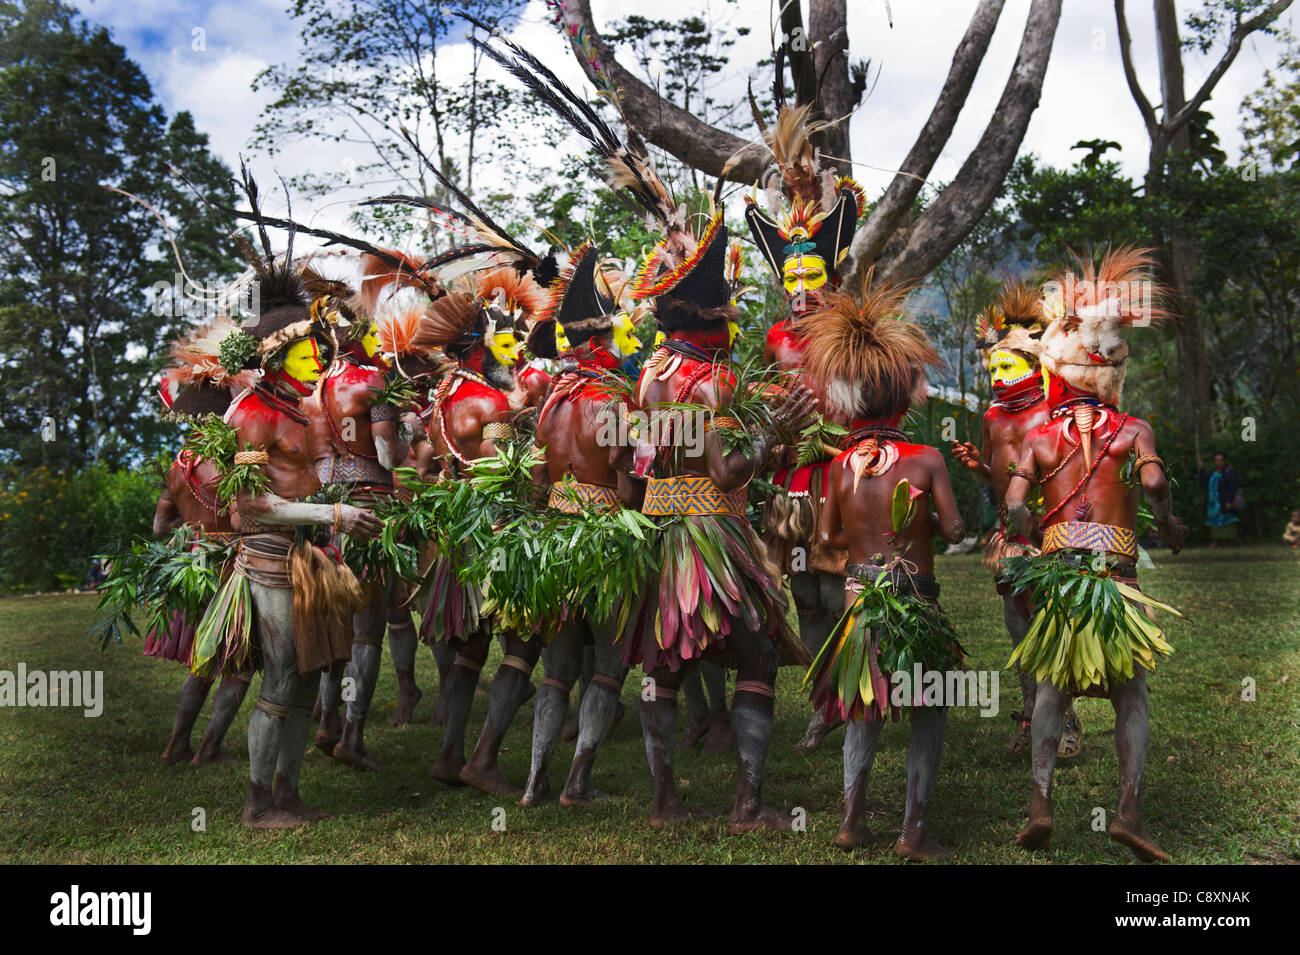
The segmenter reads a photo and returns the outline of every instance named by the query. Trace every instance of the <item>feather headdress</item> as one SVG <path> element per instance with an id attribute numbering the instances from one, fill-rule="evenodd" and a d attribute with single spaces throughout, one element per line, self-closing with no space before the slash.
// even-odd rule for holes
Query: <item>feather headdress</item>
<path id="1" fill-rule="evenodd" d="M 450 347 L 465 344 L 481 335 L 484 314 L 482 308 L 473 296 L 458 292 L 451 292 L 429 303 L 423 311 L 410 336 L 410 344 L 413 349 L 429 350 L 435 348 L 446 350 Z"/>
<path id="2" fill-rule="evenodd" d="M 798 327 L 805 343 L 804 366 L 812 378 L 823 385 L 831 409 L 851 418 L 888 419 L 903 414 L 913 402 L 926 378 L 927 368 L 941 366 L 940 357 L 922 328 L 906 319 L 902 308 L 909 289 L 894 283 L 872 283 L 872 271 L 868 269 L 857 296 L 834 291 L 825 295 L 823 305 Z"/>
<path id="3" fill-rule="evenodd" d="M 219 352 L 221 342 L 240 329 L 233 321 L 223 316 L 198 327 L 188 335 L 175 340 L 170 350 L 171 365 L 163 371 L 160 394 L 169 411 L 178 416 L 187 417 L 223 413 L 231 400 L 232 389 L 241 390 L 249 388 L 256 382 L 256 371 L 244 370 L 232 373 L 222 365 Z"/>

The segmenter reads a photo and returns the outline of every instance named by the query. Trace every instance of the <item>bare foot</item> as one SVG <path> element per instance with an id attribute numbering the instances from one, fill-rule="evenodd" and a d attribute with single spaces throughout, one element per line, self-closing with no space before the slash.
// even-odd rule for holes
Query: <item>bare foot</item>
<path id="1" fill-rule="evenodd" d="M 1040 817 L 1035 819 L 1031 819 L 1026 827 L 1015 837 L 1014 844 L 1029 851 L 1049 849 L 1051 837 L 1054 830 L 1052 817 Z"/>
<path id="2" fill-rule="evenodd" d="M 195 755 L 188 741 L 183 741 L 183 744 L 170 744 L 160 758 L 163 762 L 169 765 L 173 765 L 191 761 Z"/>
<path id="3" fill-rule="evenodd" d="M 914 836 L 908 838 L 901 835 L 894 847 L 894 853 L 910 861 L 922 862 L 940 858 L 950 858 L 956 855 L 955 850 L 950 847 L 944 846 L 935 841 L 930 835 L 926 833 L 918 837 Z"/>
<path id="4" fill-rule="evenodd" d="M 323 713 L 321 719 L 319 728 L 314 741 L 317 748 L 328 756 L 332 756 L 336 747 L 342 736 L 342 721 L 339 713 L 336 711 L 332 713 Z"/>
<path id="5" fill-rule="evenodd" d="M 846 822 L 833 840 L 833 844 L 838 848 L 848 851 L 869 846 L 875 843 L 876 839 L 867 826 L 865 819 L 859 819 L 851 822 Z"/>
<path id="6" fill-rule="evenodd" d="M 584 790 L 570 790 L 566 788 L 561 795 L 559 801 L 562 806 L 569 807 L 588 805 L 593 802 L 611 799 L 613 795 L 589 786 Z"/>
<path id="7" fill-rule="evenodd" d="M 525 791 L 518 804 L 523 807 L 533 807 L 552 800 L 556 797 L 551 788 L 548 776 L 544 775 Z"/>
<path id="8" fill-rule="evenodd" d="M 310 824 L 314 824 L 320 820 L 330 818 L 331 814 L 327 812 L 315 809 L 304 802 L 297 793 L 282 795 L 277 792 L 275 796 L 275 807 L 296 816 Z"/>
<path id="9" fill-rule="evenodd" d="M 201 749 L 193 758 L 190 763 L 195 766 L 231 764 L 237 762 L 236 758 L 219 750 L 211 751 Z"/>
<path id="10" fill-rule="evenodd" d="M 509 781 L 496 765 L 488 769 L 480 769 L 472 763 L 468 763 L 459 771 L 459 777 L 462 782 L 488 794 L 499 794 L 509 796 L 522 796 L 523 790 Z"/>
<path id="11" fill-rule="evenodd" d="M 1130 821 L 1116 815 L 1108 828 L 1108 833 L 1112 839 L 1129 848 L 1139 860 L 1146 862 L 1169 862 L 1170 856 L 1156 845 L 1146 831 L 1140 819 Z"/>
<path id="12" fill-rule="evenodd" d="M 653 812 L 649 821 L 653 828 L 663 828 L 667 826 L 696 819 L 710 818 L 719 815 L 717 811 L 688 806 L 680 800 L 676 800 Z"/>
<path id="13" fill-rule="evenodd" d="M 771 831 L 792 831 L 793 823 L 793 817 L 782 813 L 765 806 L 760 806 L 757 811 L 733 812 L 729 824 L 729 831 L 733 834 L 764 830 Z"/>
<path id="14" fill-rule="evenodd" d="M 256 810 L 246 805 L 242 815 L 242 821 L 245 826 L 255 829 L 272 830 L 295 828 L 311 824 L 308 820 L 283 809 L 273 806 L 260 810 Z"/>
<path id="15" fill-rule="evenodd" d="M 334 746 L 331 754 L 334 759 L 365 771 L 376 771 L 381 769 L 381 765 L 368 755 L 363 747 L 349 747 L 342 740 Z"/>
<path id="16" fill-rule="evenodd" d="M 825 721 L 820 714 L 816 714 L 808 726 L 803 737 L 793 746 L 793 752 L 797 755 L 808 755 L 818 750 L 833 727 Z"/>
<path id="17" fill-rule="evenodd" d="M 417 687 L 413 687 L 409 693 L 399 689 L 399 694 L 396 711 L 389 724 L 392 727 L 407 725 L 411 719 L 415 708 L 423 696 L 422 691 Z"/>
<path id="18" fill-rule="evenodd" d="M 463 758 L 458 758 L 449 753 L 442 753 L 431 769 L 431 775 L 435 780 L 454 787 L 464 786 L 459 774 L 465 764 Z"/>

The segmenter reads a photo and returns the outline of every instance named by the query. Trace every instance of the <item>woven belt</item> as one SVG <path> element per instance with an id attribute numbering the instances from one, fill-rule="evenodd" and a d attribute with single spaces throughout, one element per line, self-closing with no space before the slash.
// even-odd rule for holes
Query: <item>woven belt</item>
<path id="1" fill-rule="evenodd" d="M 668 516 L 725 514 L 743 517 L 748 494 L 744 488 L 724 494 L 709 477 L 695 476 L 678 476 L 664 479 L 649 479 L 642 509 L 642 513 L 648 516 Z"/>
<path id="2" fill-rule="evenodd" d="M 548 501 L 548 507 L 564 513 L 582 513 L 589 509 L 603 510 L 614 509 L 621 506 L 617 491 L 613 488 L 572 481 L 565 481 L 551 485 Z"/>
<path id="3" fill-rule="evenodd" d="M 294 542 L 292 534 L 279 533 L 263 534 L 245 534 L 241 539 L 239 550 L 235 559 L 235 571 L 253 582 L 273 589 L 290 589 L 292 585 L 289 567 L 289 558 Z"/>
<path id="4" fill-rule="evenodd" d="M 322 484 L 350 483 L 383 485 L 389 483 L 390 479 L 388 474 L 377 462 L 351 452 L 343 450 L 315 462 L 315 471 Z"/>
<path id="5" fill-rule="evenodd" d="M 201 530 L 199 535 L 202 540 L 222 545 L 229 545 L 238 541 L 241 537 L 241 533 L 237 531 L 215 531 Z"/>
<path id="6" fill-rule="evenodd" d="M 1062 550 L 1105 551 L 1134 559 L 1138 557 L 1137 540 L 1134 531 L 1123 527 L 1107 524 L 1076 521 L 1066 521 L 1045 527 L 1041 551 L 1045 554 Z"/>

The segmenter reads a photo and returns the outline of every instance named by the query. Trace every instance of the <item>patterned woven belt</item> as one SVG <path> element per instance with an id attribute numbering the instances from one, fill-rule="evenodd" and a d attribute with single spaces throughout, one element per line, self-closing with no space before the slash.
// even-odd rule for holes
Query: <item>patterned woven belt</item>
<path id="1" fill-rule="evenodd" d="M 1138 555 L 1136 534 L 1133 530 L 1114 525 L 1077 521 L 1066 521 L 1051 525 L 1044 529 L 1043 544 L 1041 549 L 1044 554 L 1062 550 L 1104 551 L 1136 559 Z"/>
<path id="2" fill-rule="evenodd" d="M 386 484 L 389 479 L 387 473 L 377 462 L 346 451 L 342 451 L 315 462 L 315 469 L 321 484 L 345 483 Z"/>
<path id="3" fill-rule="evenodd" d="M 238 541 L 241 536 L 241 532 L 237 531 L 215 531 L 201 530 L 199 535 L 202 540 L 222 545 L 229 545 Z"/>
<path id="4" fill-rule="evenodd" d="M 613 509 L 622 505 L 615 489 L 573 481 L 564 481 L 551 485 L 548 500 L 548 507 L 564 513 L 581 513 L 593 508 L 598 510 Z"/>
<path id="5" fill-rule="evenodd" d="M 708 477 L 696 476 L 678 476 L 664 479 L 649 479 L 641 513 L 650 516 L 708 515 L 716 514 L 744 516 L 747 493 L 744 488 L 725 494 Z"/>

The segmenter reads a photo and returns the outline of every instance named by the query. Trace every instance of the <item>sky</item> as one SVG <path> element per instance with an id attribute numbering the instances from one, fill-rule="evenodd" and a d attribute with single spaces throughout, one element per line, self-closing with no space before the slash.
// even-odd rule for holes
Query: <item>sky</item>
<path id="1" fill-rule="evenodd" d="M 293 61 L 298 49 L 298 31 L 285 0 L 73 0 L 88 20 L 108 27 L 149 78 L 156 95 L 169 113 L 188 109 L 219 155 L 235 169 L 241 152 L 251 160 L 259 180 L 277 172 L 287 177 L 331 163 L 365 161 L 306 142 L 291 144 L 273 159 L 260 155 L 251 131 L 270 94 L 251 90 L 251 80 L 268 65 Z M 849 46 L 854 57 L 871 57 L 874 87 L 850 123 L 856 176 L 872 197 L 885 187 L 929 113 L 976 0 L 854 0 L 849 5 Z M 1068 165 L 1082 154 L 1069 149 L 1077 141 L 1103 137 L 1122 144 L 1117 157 L 1128 174 L 1140 179 L 1146 163 L 1146 135 L 1122 75 L 1112 4 L 1107 0 L 1066 0 L 1042 94 L 1021 149 L 1052 165 Z M 950 180 L 982 133 L 1011 70 L 1029 8 L 1029 0 L 1008 0 L 968 101 L 931 179 Z M 1277 62 L 1281 46 L 1275 38 L 1258 36 L 1249 39 L 1207 105 L 1230 162 L 1240 158 L 1239 106 L 1243 97 L 1259 86 L 1265 69 Z M 540 0 L 532 0 L 512 36 L 578 90 L 591 90 Z M 769 53 L 769 0 L 739 0 L 739 19 L 754 29 L 735 46 L 720 95 L 739 95 L 756 62 Z M 1159 101 L 1151 4 L 1138 0 L 1127 6 L 1136 68 L 1150 102 Z M 592 0 L 598 28 L 631 12 L 671 19 L 699 12 L 705 0 Z M 1207 56 L 1185 54 L 1187 95 L 1191 95 L 1217 59 L 1218 49 Z M 315 224 L 338 227 L 348 213 L 349 194 L 315 209 Z M 470 51 L 462 42 L 450 51 L 450 67 Z M 1284 12 L 1281 23 L 1295 28 L 1296 11 Z M 755 86 L 771 82 L 768 76 L 755 74 Z M 1179 3 L 1180 16 L 1199 4 Z M 709 0 L 715 17 L 722 5 Z"/>

